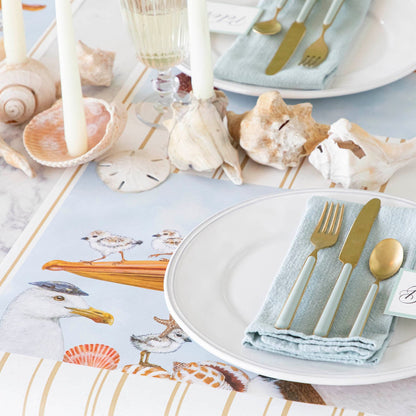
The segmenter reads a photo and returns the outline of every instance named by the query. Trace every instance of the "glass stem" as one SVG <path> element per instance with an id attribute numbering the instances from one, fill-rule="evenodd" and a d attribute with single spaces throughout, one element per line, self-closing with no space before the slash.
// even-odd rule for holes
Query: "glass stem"
<path id="1" fill-rule="evenodd" d="M 157 77 L 152 80 L 152 84 L 154 89 L 159 95 L 159 101 L 153 105 L 158 112 L 165 112 L 169 108 L 173 101 L 179 87 L 179 81 L 177 77 L 173 75 L 172 70 L 173 69 L 169 69 L 165 71 L 158 71 Z"/>

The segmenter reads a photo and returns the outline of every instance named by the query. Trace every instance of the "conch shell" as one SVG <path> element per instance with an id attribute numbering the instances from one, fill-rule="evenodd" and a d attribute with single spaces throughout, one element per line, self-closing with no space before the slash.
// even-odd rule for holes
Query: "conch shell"
<path id="1" fill-rule="evenodd" d="M 113 67 L 115 56 L 115 52 L 91 48 L 81 41 L 78 41 L 77 48 L 77 54 L 81 81 L 83 85 L 102 86 L 110 86 L 113 78 Z"/>
<path id="2" fill-rule="evenodd" d="M 327 179 L 346 188 L 356 188 L 375 189 L 387 182 L 396 171 L 416 158 L 416 138 L 402 143 L 385 143 L 372 136 L 356 124 L 344 119 L 340 119 L 331 125 L 328 138 L 318 145 L 309 157 L 310 163 Z"/>
<path id="3" fill-rule="evenodd" d="M 307 155 L 323 140 L 327 137 L 329 126 L 317 123 L 312 117 L 312 103 L 303 103 L 295 105 L 286 105 L 278 91 L 271 91 L 260 95 L 255 107 L 246 113 L 239 115 L 232 112 L 227 113 L 229 132 L 234 139 L 240 142 L 240 146 L 246 151 L 250 158 L 261 164 L 268 165 L 278 169 L 297 166 L 302 158 Z"/>
<path id="4" fill-rule="evenodd" d="M 242 184 L 242 178 L 237 149 L 232 146 L 228 132 L 222 121 L 228 101 L 224 93 L 216 89 L 216 94 L 212 99 L 204 100 L 199 100 L 193 97 L 190 104 L 175 103 L 173 107 L 174 111 L 174 118 L 164 123 L 170 132 L 170 138 L 168 148 L 168 153 L 171 163 L 181 170 L 187 170 L 191 168 L 197 171 L 210 171 L 222 167 L 229 178 L 234 184 Z"/>

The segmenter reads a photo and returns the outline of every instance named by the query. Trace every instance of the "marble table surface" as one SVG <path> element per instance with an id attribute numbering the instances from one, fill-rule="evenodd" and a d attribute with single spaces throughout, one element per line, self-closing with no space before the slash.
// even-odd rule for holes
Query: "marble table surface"
<path id="1" fill-rule="evenodd" d="M 416 72 L 389 85 L 370 91 L 350 96 L 313 100 L 315 118 L 321 122 L 330 123 L 341 117 L 348 118 L 374 134 L 407 139 L 416 136 L 415 113 L 416 115 Z M 0 158 L 0 226 L 2 231 L 0 235 L 0 261 L 3 259 L 23 230 L 62 174 L 61 170 L 39 166 L 32 162 L 38 176 L 31 179 L 8 165 Z M 374 385 L 345 387 L 339 386 L 316 386 L 317 390 L 326 401 L 344 407 L 359 409 L 382 415 L 407 415 L 416 414 L 416 400 L 414 392 L 416 387 L 416 377 L 408 379 Z M 31 48 L 52 20 L 54 8 L 52 0 L 46 0 L 47 8 L 42 12 L 25 12 L 28 44 Z M 120 16 L 114 16 L 114 25 L 125 43 L 125 51 L 119 54 L 122 56 L 115 69 L 115 78 L 119 76 L 121 67 L 133 68 L 135 64 L 134 51 L 122 25 Z M 24 153 L 22 142 L 23 127 L 14 127 L 0 124 L 0 134 L 10 145 Z M 246 111 L 254 105 L 256 98 L 229 93 L 230 109 L 239 112 Z M 104 3 L 105 7 L 92 7 L 94 18 L 98 19 L 110 13 L 107 9 L 111 0 L 88 0 L 92 3 Z M 47 63 L 56 58 L 52 39 L 49 50 L 37 51 Z M 76 20 L 76 27 L 80 27 L 81 39 L 89 32 L 86 17 Z M 293 104 L 300 101 L 289 100 L 288 103 Z M 103 91 L 104 96 L 112 92 Z M 95 35 L 87 35 L 93 39 Z"/>

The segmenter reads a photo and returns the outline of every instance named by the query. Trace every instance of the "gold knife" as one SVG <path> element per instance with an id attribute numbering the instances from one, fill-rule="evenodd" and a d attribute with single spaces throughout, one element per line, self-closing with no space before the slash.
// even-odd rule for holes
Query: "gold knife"
<path id="1" fill-rule="evenodd" d="M 288 61 L 301 41 L 306 31 L 306 27 L 304 23 L 317 0 L 307 0 L 301 10 L 295 22 L 291 26 L 285 36 L 276 53 L 270 62 L 265 72 L 268 75 L 274 75 L 282 69 Z"/>
<path id="2" fill-rule="evenodd" d="M 381 204 L 380 199 L 374 198 L 367 203 L 361 210 L 354 222 L 345 241 L 342 249 L 340 253 L 339 258 L 344 265 L 322 313 L 320 317 L 313 333 L 315 335 L 326 337 L 331 329 L 335 316 L 337 312 L 346 287 L 353 269 L 357 264 L 361 255 L 374 221 L 378 214 Z"/>

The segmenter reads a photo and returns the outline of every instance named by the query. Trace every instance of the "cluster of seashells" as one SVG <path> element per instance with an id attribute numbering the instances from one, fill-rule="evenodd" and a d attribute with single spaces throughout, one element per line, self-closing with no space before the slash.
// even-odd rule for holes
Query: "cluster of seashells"
<path id="1" fill-rule="evenodd" d="M 87 128 L 88 138 L 88 152 L 80 158 L 72 158 L 67 153 L 63 132 L 62 107 L 61 101 L 55 102 L 60 93 L 60 84 L 56 83 L 49 71 L 41 62 L 28 57 L 24 62 L 16 65 L 4 64 L 0 71 L 0 122 L 12 125 L 21 125 L 30 121 L 29 129 L 25 128 L 24 141 L 26 149 L 31 157 L 40 164 L 56 167 L 66 167 L 84 163 L 97 157 L 110 147 L 119 137 L 124 127 L 126 120 L 125 110 L 121 105 L 107 102 L 94 98 L 85 98 L 84 102 L 88 112 Z M 81 77 L 83 85 L 110 86 L 112 79 L 112 71 L 115 56 L 114 52 L 91 48 L 79 41 L 78 48 L 78 57 Z M 25 157 L 10 147 L 0 137 L 0 154 L 8 164 L 21 170 L 31 178 L 36 175 Z M 46 136 L 48 137 L 48 143 L 38 141 Z M 93 114 L 94 109 L 101 109 Z M 105 117 L 105 125 L 102 124 Z"/>
<path id="2" fill-rule="evenodd" d="M 170 134 L 168 153 L 171 161 L 177 168 L 183 170 L 210 171 L 222 167 L 230 180 L 236 184 L 242 184 L 242 177 L 237 148 L 238 144 L 251 159 L 258 163 L 280 169 L 295 167 L 307 156 L 310 162 L 329 182 L 348 188 L 376 189 L 388 181 L 393 174 L 416 157 L 416 138 L 402 143 L 383 142 L 365 131 L 357 125 L 343 118 L 330 125 L 318 123 L 312 118 L 312 104 L 306 103 L 287 105 L 278 91 L 271 91 L 260 95 L 254 108 L 242 114 L 226 111 L 228 100 L 223 92 L 217 91 L 211 100 L 193 100 L 189 106 L 176 105 L 174 118 L 167 123 Z M 228 132 L 224 130 L 223 121 L 226 117 Z"/>

